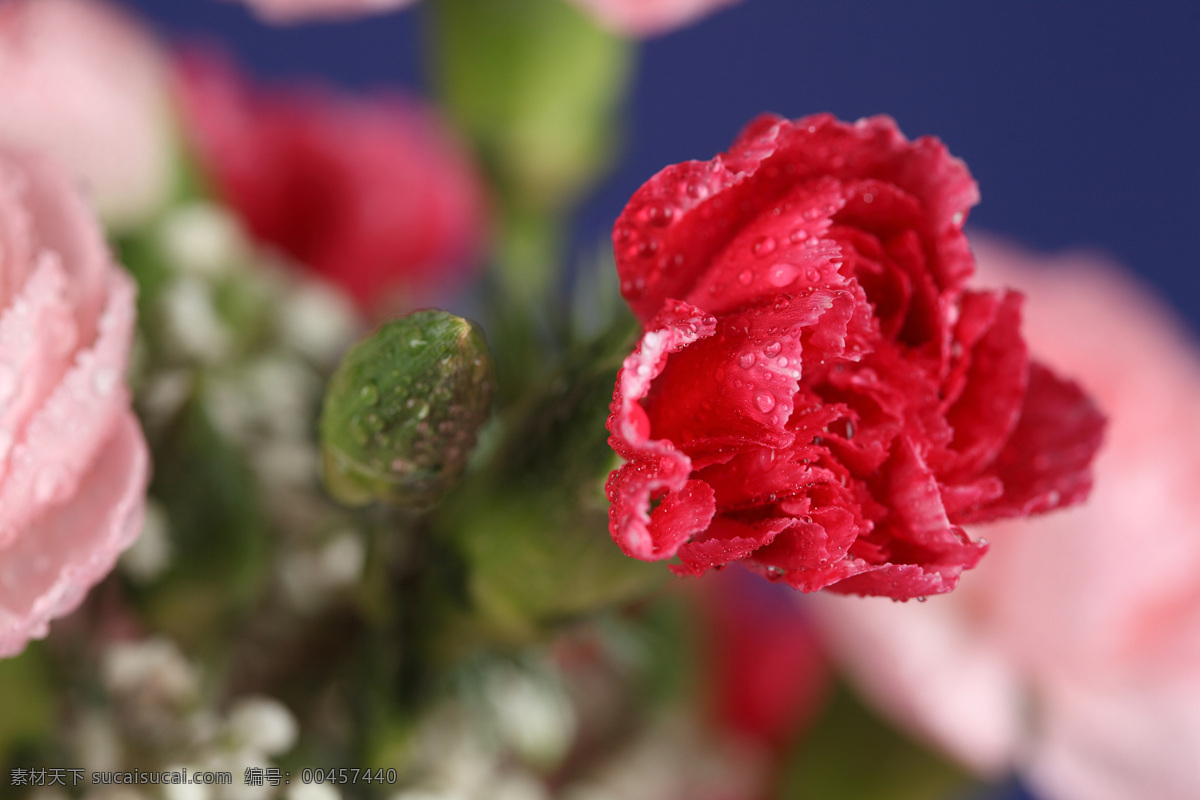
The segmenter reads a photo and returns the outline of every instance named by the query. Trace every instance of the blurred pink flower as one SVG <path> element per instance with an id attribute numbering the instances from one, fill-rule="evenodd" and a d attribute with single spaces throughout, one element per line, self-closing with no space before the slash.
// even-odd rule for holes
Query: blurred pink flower
<path id="1" fill-rule="evenodd" d="M 0 657 L 19 653 L 29 639 L 45 636 L 49 621 L 74 609 L 89 589 L 111 569 L 120 551 L 130 544 L 140 530 L 149 457 L 123 381 L 135 320 L 135 284 L 111 259 L 99 228 L 64 173 L 43 157 L 0 151 Z"/>
<path id="2" fill-rule="evenodd" d="M 741 0 L 572 0 L 575 4 L 588 11 L 603 25 L 619 33 L 630 36 L 646 37 L 664 33 L 691 23 L 720 8 L 734 4 Z"/>
<path id="3" fill-rule="evenodd" d="M 1053 367 L 1079 377 L 1111 420 L 1106 443 L 1097 462 L 1094 494 L 1085 505 L 1039 518 L 976 529 L 993 542 L 989 558 L 952 593 L 920 605 L 823 598 L 817 601 L 829 639 L 866 694 L 894 718 L 987 775 L 1016 767 L 1045 800 L 1196 800 L 1200 788 L 1200 556 L 1200 351 L 1169 310 L 1118 268 L 1088 256 L 1038 257 L 982 237 L 973 238 L 983 281 L 1014 286 L 1027 294 L 1025 333 L 1031 347 Z"/>
<path id="4" fill-rule="evenodd" d="M 398 9 L 412 4 L 416 0 L 244 0 L 245 4 L 251 7 L 264 20 L 275 23 L 292 23 L 308 20 L 349 18 L 371 13 L 378 13 Z"/>
<path id="5" fill-rule="evenodd" d="M 570 0 L 576 5 L 589 13 L 601 24 L 622 35 L 643 37 L 661 34 L 688 24 L 717 9 L 741 1 L 737 0 Z M 310 20 L 346 18 L 394 10 L 411 5 L 416 0 L 243 0 L 264 20 L 275 23 L 292 23 Z"/>
<path id="6" fill-rule="evenodd" d="M 107 223 L 122 226 L 142 222 L 166 200 L 174 177 L 174 142 L 172 128 L 167 64 L 148 33 L 115 7 L 96 0 L 11 0 L 0 5 L 0 145 L 47 151 L 68 165 Z"/>
<path id="7" fill-rule="evenodd" d="M 427 301 L 459 281 L 479 261 L 487 220 L 484 186 L 468 154 L 433 110 L 397 93 L 358 99 L 313 88 L 264 89 L 248 84 L 230 64 L 212 56 L 192 54 L 179 62 L 181 102 L 201 167 L 222 200 L 237 212 L 251 233 L 346 289 L 363 305 L 379 309 L 388 292 L 403 292 L 403 306 Z"/>

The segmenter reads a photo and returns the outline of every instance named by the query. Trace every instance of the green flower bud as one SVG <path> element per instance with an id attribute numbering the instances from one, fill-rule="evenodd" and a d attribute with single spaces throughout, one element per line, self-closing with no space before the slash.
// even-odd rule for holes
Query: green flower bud
<path id="1" fill-rule="evenodd" d="M 364 505 L 377 500 L 414 508 L 430 508 L 459 477 L 474 446 L 478 429 L 487 420 L 496 382 L 492 359 L 481 333 L 468 321 L 440 310 L 424 310 L 388 322 L 353 347 L 340 364 L 327 387 L 320 427 L 324 481 L 332 496 L 348 505 Z"/>

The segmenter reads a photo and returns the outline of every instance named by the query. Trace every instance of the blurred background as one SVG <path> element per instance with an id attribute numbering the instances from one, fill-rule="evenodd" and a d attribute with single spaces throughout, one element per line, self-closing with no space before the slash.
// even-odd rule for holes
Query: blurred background
<path id="1" fill-rule="evenodd" d="M 135 230 L 117 233 L 113 242 L 141 286 L 142 353 L 135 353 L 136 403 L 156 453 L 148 529 L 166 544 L 144 570 L 131 558 L 61 633 L 0 674 L 0 764 L 16 767 L 40 763 L 48 750 L 4 748 L 5 741 L 38 741 L 17 723 L 5 725 L 15 719 L 48 742 L 49 707 L 84 709 L 55 717 L 70 734 L 72 752 L 91 753 L 102 763 L 136 762 L 176 745 L 159 731 L 203 729 L 203 739 L 238 769 L 261 762 L 299 765 L 331 753 L 368 753 L 380 763 L 398 763 L 398 752 L 436 777 L 440 768 L 457 778 L 475 761 L 477 785 L 494 789 L 494 776 L 508 773 L 522 788 L 496 797 L 543 798 L 552 790 L 569 800 L 635 797 L 626 788 L 640 781 L 640 798 L 701 800 L 757 797 L 763 793 L 728 789 L 749 776 L 772 775 L 770 789 L 796 789 L 785 796 L 882 800 L 942 799 L 955 786 L 948 800 L 1041 800 L 1002 771 L 987 773 L 999 783 L 964 783 L 965 775 L 882 723 L 852 693 L 836 689 L 826 697 L 825 670 L 811 622 L 824 620 L 825 636 L 865 642 L 866 662 L 885 665 L 884 673 L 918 678 L 918 689 L 933 685 L 942 695 L 922 694 L 935 712 L 949 708 L 971 735 L 989 726 L 961 710 L 970 703 L 970 677 L 957 695 L 947 687 L 973 656 L 971 636 L 981 629 L 978 595 L 966 595 L 957 613 L 951 606 L 906 604 L 914 629 L 881 623 L 870 637 L 872 618 L 839 617 L 819 604 L 799 608 L 794 594 L 763 583 L 744 584 L 727 574 L 701 590 L 686 588 L 655 603 L 630 603 L 631 617 L 597 615 L 594 629 L 571 630 L 539 653 L 554 669 L 509 669 L 508 654 L 478 663 L 444 642 L 490 636 L 516 650 L 530 634 L 522 625 L 551 627 L 594 606 L 621 605 L 653 583 L 623 566 L 595 580 L 606 590 L 593 597 L 571 571 L 542 570 L 541 579 L 525 585 L 530 563 L 585 565 L 616 555 L 605 535 L 589 538 L 604 550 L 581 549 L 559 529 L 604 530 L 607 506 L 598 488 L 614 457 L 607 445 L 587 450 L 600 441 L 616 368 L 628 348 L 583 350 L 548 387 L 544 405 L 516 406 L 537 424 L 513 427 L 505 435 L 534 444 L 509 450 L 485 441 L 481 451 L 515 459 L 527 494 L 514 494 L 500 470 L 461 490 L 475 502 L 454 504 L 439 518 L 371 511 L 356 516 L 332 506 L 315 483 L 314 417 L 334 362 L 362 324 L 346 297 L 332 298 L 301 283 L 278 253 L 254 250 L 228 210 L 196 202 L 206 189 L 199 156 L 172 207 Z M 1200 331 L 1200 280 L 1194 268 L 1200 248 L 1200 57 L 1200 5 L 1193 1 L 1135 5 L 1115 2 L 889 3 L 860 0 L 825 4 L 788 0 L 742 0 L 690 26 L 628 45 L 633 53 L 629 95 L 614 126 L 619 138 L 608 171 L 590 163 L 522 207 L 522 192 L 537 188 L 546 148 L 530 148 L 539 155 L 525 185 L 489 162 L 495 206 L 492 283 L 462 302 L 516 309 L 511 318 L 495 313 L 488 338 L 509 342 L 511 353 L 498 349 L 497 362 L 519 378 L 544 377 L 520 359 L 536 362 L 540 320 L 523 328 L 519 312 L 537 308 L 544 297 L 520 290 L 528 284 L 550 286 L 549 275 L 520 272 L 525 262 L 557 267 L 559 214 L 569 213 L 571 265 L 598 266 L 611 278 L 609 237 L 614 221 L 633 192 L 662 167 L 689 159 L 707 159 L 727 148 L 741 127 L 763 111 L 794 118 L 827 110 L 843 120 L 888 113 L 909 138 L 933 134 L 968 164 L 983 194 L 969 224 L 1049 256 L 1064 251 L 1088 251 L 1127 265 L 1161 294 L 1196 331 Z M 1133 687 L 1129 709 L 1104 706 L 1112 687 L 1101 680 L 1063 717 L 1079 721 L 1083 735 L 1063 740 L 1083 743 L 1084 787 L 1101 791 L 1072 797 L 1138 797 L 1105 792 L 1104 781 L 1132 764 L 1134 777 L 1158 776 L 1160 764 L 1177 768 L 1162 784 L 1185 792 L 1156 797 L 1191 800 L 1194 776 L 1180 760 L 1200 738 L 1200 684 L 1194 664 L 1200 648 L 1187 649 L 1200 605 L 1187 564 L 1197 556 L 1193 476 L 1200 473 L 1200 424 L 1193 424 L 1194 397 L 1200 397 L 1200 370 L 1189 372 L 1195 354 L 1152 325 L 1167 314 L 1125 283 L 1110 283 L 1100 272 L 1085 284 L 1070 276 L 1030 292 L 1030 308 L 1045 302 L 1046 340 L 1070 348 L 1076 338 L 1090 340 L 1101 362 L 1089 380 L 1098 392 L 1111 389 L 1122 432 L 1112 460 L 1138 480 L 1115 474 L 1105 506 L 1074 524 L 1084 543 L 1071 550 L 1073 539 L 1040 537 L 1062 548 L 1063 558 L 1030 556 L 1038 564 L 1049 561 L 1046 595 L 1013 590 L 1001 571 L 996 598 L 1024 598 L 1055 639 L 1120 630 L 1120 611 L 1127 606 L 1150 616 L 1131 615 L 1134 634 L 1162 634 L 1162 653 L 1147 647 L 1133 649 L 1147 658 L 1119 676 Z M 182 46 L 195 44 L 225 51 L 266 85 L 317 82 L 356 91 L 396 87 L 433 103 L 433 3 L 349 22 L 273 26 L 263 23 L 243 3 L 214 0 L 112 0 L 150 23 L 163 38 Z M 391 143 L 373 137 L 379 130 L 426 145 L 440 141 L 410 108 L 395 126 L 374 127 L 372 114 L 330 104 L 314 95 L 306 127 L 280 162 L 281 191 L 263 195 L 285 208 L 284 233 L 299 233 L 300 251 L 308 242 L 308 206 L 290 209 L 287 199 L 331 194 L 359 213 L 335 217 L 353 223 L 399 199 L 423 210 L 461 212 L 465 228 L 434 224 L 417 211 L 407 229 L 387 218 L 384 235 L 367 243 L 408 253 L 405 237 L 416 231 L 428 265 L 470 259 L 486 228 L 470 174 L 459 187 L 437 168 L 423 169 L 426 157 L 408 154 L 383 167 Z M 697 689 L 688 680 L 712 689 L 717 716 L 737 746 L 726 751 L 724 739 L 705 740 L 694 716 L 655 716 L 632 745 L 630 761 L 615 761 L 606 795 L 586 786 L 572 794 L 559 791 L 586 770 L 572 753 L 607 752 L 600 744 L 627 739 L 629 719 L 645 722 L 646 697 L 689 698 Z M 275 145 L 270 137 L 288 131 L 305 114 L 275 109 L 262 139 L 245 148 L 252 125 L 239 129 L 240 92 L 225 85 L 219 69 L 191 85 L 197 107 L 212 103 L 217 136 L 234 182 L 253 173 Z M 323 252 L 296 253 L 284 244 L 282 250 L 328 278 L 352 281 L 355 268 L 370 260 L 359 250 L 335 246 L 330 264 L 319 264 Z M 1109 580 L 1102 567 L 1161 582 L 1167 560 L 1181 566 L 1181 604 L 1158 606 L 1159 596 L 1135 581 Z M 485 81 L 466 109 L 490 124 L 489 93 L 509 74 L 493 65 L 495 53 L 479 48 Z M 35 698 L 20 715 L 12 687 L 54 685 L 92 686 L 91 692 Z M 980 262 L 995 266 L 1039 259 L 979 236 Z M 458 34 L 478 34 L 480 16 L 501 19 L 488 5 L 442 4 L 469 11 L 444 26 Z M 1054 683 L 1039 673 L 1023 695 L 1004 696 L 1015 725 L 1029 723 L 1026 701 Z M 573 305 L 553 303 L 575 313 L 599 302 L 604 287 L 580 279 Z M 612 70 L 595 81 L 619 84 L 625 45 L 607 37 L 598 49 L 612 57 Z M 470 599 L 498 617 L 483 621 L 455 616 L 467 586 L 482 596 Z M 1091 730 L 1132 731 L 1115 754 L 1094 743 Z M 565 106 L 578 94 L 593 112 L 580 85 L 579 65 L 564 66 Z M 711 795 L 686 782 L 677 794 L 654 790 L 646 775 L 672 780 L 685 773 Z M 942 652 L 930 646 L 921 619 L 951 624 Z M 437 677 L 453 700 L 428 711 L 421 696 Z M 1095 302 L 1117 298 L 1094 316 L 1072 316 L 1073 302 Z M 576 431 L 545 408 L 589 420 L 576 438 L 560 434 Z M 365 279 L 347 288 L 366 309 L 373 287 Z M 1058 696 L 1071 701 L 1077 681 L 1070 662 Z M 601 176 L 577 208 L 564 208 L 594 173 Z M 1014 611 L 1011 626 L 995 639 L 1037 627 Z M 898 654 L 917 656 L 905 664 L 882 655 L 894 629 Z M 1105 657 L 1082 647 L 1079 663 L 1108 667 Z M 505 528 L 517 546 L 496 549 L 493 528 Z M 623 330 L 618 320 L 596 346 L 613 347 Z M 396 193 L 382 196 L 359 190 L 376 179 Z M 431 229 L 450 241 L 443 252 L 423 238 Z M 580 152 L 591 155 L 588 124 L 579 124 Z M 1157 546 L 1129 554 L 1130 533 Z M 1154 668 L 1183 664 L 1182 672 L 1167 682 Z M 1101 619 L 1097 627 L 1076 624 L 1076 601 L 1088 607 L 1082 621 Z M 729 767 L 723 784 L 703 771 L 712 765 Z M 549 114 L 545 142 L 558 143 L 555 115 Z M 345 117 L 325 128 L 319 117 L 335 108 Z M 117 729 L 128 733 L 127 753 L 112 745 Z M 413 178 L 435 201 L 401 183 L 395 176 Z M 458 48 L 458 58 L 489 37 L 479 35 Z M 217 699 L 198 690 L 205 668 Z M 551 776 L 554 787 L 530 786 L 530 776 Z M 78 648 L 107 645 L 116 642 L 102 658 Z M 389 797 L 399 800 L 431 797 L 418 789 Z M 141 797 L 113 792 L 87 796 L 88 800 Z M 124 152 L 138 150 L 127 134 L 115 137 Z M 1172 729 L 1163 715 L 1178 708 L 1182 723 Z M 1012 655 L 1014 681 L 1030 667 Z M 1178 551 L 1155 537 L 1164 532 L 1177 537 Z M 595 497 L 574 490 L 574 482 L 596 486 Z M 362 124 L 352 142 L 348 142 L 347 120 Z M 42 663 L 71 665 L 61 674 L 41 668 Z M 466 750 L 502 743 L 483 757 Z M 331 789 L 325 795 L 303 795 L 304 800 L 343 797 Z M 100 680 L 88 673 L 93 663 L 105 664 Z M 454 664 L 445 681 L 433 665 Z M 67 795 L 42 792 L 36 800 L 60 800 Z M 131 643 L 149 632 L 169 638 Z M 371 384 L 367 406 L 373 407 L 380 392 Z M 51 107 L 36 90 L 34 108 Z M 306 732 L 296 750 L 298 716 Z M 496 156 L 476 141 L 484 162 Z M 179 642 L 194 664 L 183 659 L 171 641 Z M 455 534 L 439 544 L 430 531 Z M 543 487 L 551 483 L 565 487 L 561 496 Z M 1099 326 L 1109 334 L 1101 341 L 1090 334 Z M 205 68 L 202 57 L 180 70 Z M 156 687 L 144 675 L 158 676 L 167 688 Z M 578 731 L 570 704 L 580 705 Z M 1140 388 L 1124 394 L 1108 384 Z M 870 606 L 889 614 L 893 603 Z M 3 28 L 5 0 L 0 0 L 0 33 Z M 513 95 L 530 88 L 514 81 Z M 93 125 L 77 125 L 95 139 Z M 929 734 L 919 723 L 908 733 Z M 550 455 L 538 459 L 538 441 Z M 1056 603 L 1063 616 L 1045 613 Z M 896 695 L 913 699 L 899 684 Z"/>
<path id="2" fill-rule="evenodd" d="M 639 49 L 625 140 L 615 170 L 581 210 L 574 232 L 575 247 L 589 253 L 608 237 L 612 222 L 634 190 L 662 166 L 688 159 L 707 159 L 726 148 L 742 125 L 764 110 L 792 117 L 828 110 L 844 120 L 883 112 L 894 117 L 909 138 L 934 133 L 969 164 L 984 198 L 970 218 L 975 225 L 1045 251 L 1084 246 L 1107 252 L 1154 283 L 1196 327 L 1200 327 L 1200 275 L 1194 267 L 1200 246 L 1200 61 L 1200 3 L 1053 2 L 956 3 L 919 0 L 902 4 L 854 0 L 835 3 L 747 0 L 682 29 L 647 41 Z M 174 39 L 208 39 L 232 51 L 247 68 L 265 77 L 314 77 L 352 87 L 399 85 L 424 94 L 423 7 L 346 23 L 264 26 L 240 3 L 125 0 Z"/>

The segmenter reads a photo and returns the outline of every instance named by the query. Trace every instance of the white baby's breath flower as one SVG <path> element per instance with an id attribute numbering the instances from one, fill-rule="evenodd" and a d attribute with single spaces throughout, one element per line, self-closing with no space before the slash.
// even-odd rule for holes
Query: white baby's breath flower
<path id="1" fill-rule="evenodd" d="M 337 788 L 329 784 L 319 784 L 314 783 L 290 786 L 287 793 L 287 800 L 342 800 L 342 794 Z"/>
<path id="2" fill-rule="evenodd" d="M 135 642 L 120 642 L 110 646 L 104 655 L 102 666 L 102 677 L 109 690 L 117 694 L 136 695 L 151 701 L 164 701 L 178 706 L 194 698 L 198 690 L 198 678 L 193 668 L 173 642 L 162 637 Z"/>
<path id="3" fill-rule="evenodd" d="M 540 765 L 554 765 L 564 756 L 573 739 L 576 723 L 573 709 L 562 687 L 549 676 L 512 668 L 494 668 L 485 677 L 484 691 L 501 737 L 509 747 L 531 762 Z"/>
<path id="4" fill-rule="evenodd" d="M 162 795 L 165 800 L 213 800 L 213 790 L 209 785 L 192 783 L 180 783 L 162 785 Z M 184 765 L 174 765 L 166 769 L 172 772 L 178 772 L 184 769 Z M 192 765 L 187 765 L 189 777 L 198 770 Z"/>
<path id="5" fill-rule="evenodd" d="M 171 549 L 168 518 L 163 505 L 151 498 L 147 498 L 142 532 L 132 546 L 121 555 L 119 563 L 123 572 L 139 583 L 148 583 L 162 574 L 170 562 Z"/>
<path id="6" fill-rule="evenodd" d="M 298 352 L 320 364 L 332 365 L 360 333 L 361 323 L 356 310 L 349 298 L 330 285 L 310 279 L 300 285 L 279 308 L 278 326 L 281 338 Z"/>
<path id="7" fill-rule="evenodd" d="M 148 429 L 160 428 L 170 422 L 179 412 L 193 391 L 195 380 L 191 370 L 176 369 L 161 372 L 149 377 L 138 394 L 138 404 L 143 412 L 142 418 Z"/>
<path id="8" fill-rule="evenodd" d="M 248 697 L 238 701 L 230 711 L 228 718 L 229 729 L 242 745 L 268 756 L 276 756 L 284 754 L 294 746 L 298 735 L 298 724 L 289 709 L 277 700 L 266 697 Z"/>
<path id="9" fill-rule="evenodd" d="M 85 711 L 73 726 L 72 735 L 75 752 L 80 760 L 79 766 L 88 772 L 116 770 L 122 762 L 123 754 L 122 738 L 109 716 L 98 711 Z"/>
<path id="10" fill-rule="evenodd" d="M 231 332 L 220 317 L 216 307 L 211 285 L 197 277 L 183 276 L 169 283 L 163 290 L 159 300 L 159 308 L 164 324 L 164 341 L 175 351 L 175 355 L 208 363 L 219 362 L 227 356 L 232 347 Z"/>
<path id="11" fill-rule="evenodd" d="M 200 202 L 184 206 L 172 212 L 163 222 L 159 232 L 160 245 L 168 265 L 181 271 L 212 278 L 228 274 L 235 263 L 245 257 L 247 247 L 244 235 L 236 219 L 226 209 L 207 203 Z"/>
<path id="12" fill-rule="evenodd" d="M 280 561 L 280 579 L 287 598 L 297 610 L 310 613 L 323 607 L 332 595 L 356 584 L 361 577 L 366 558 L 366 546 L 362 535 L 352 530 L 346 530 L 336 534 L 317 550 L 306 549 L 289 552 Z"/>

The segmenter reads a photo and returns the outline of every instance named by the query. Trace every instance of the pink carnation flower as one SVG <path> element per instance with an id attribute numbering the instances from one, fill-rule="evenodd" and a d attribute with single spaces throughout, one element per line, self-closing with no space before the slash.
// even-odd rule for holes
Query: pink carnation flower
<path id="1" fill-rule="evenodd" d="M 572 0 L 575 4 L 592 14 L 601 24 L 617 32 L 630 36 L 644 37 L 662 34 L 691 23 L 723 7 L 732 5 L 740 0 Z"/>
<path id="2" fill-rule="evenodd" d="M 975 247 L 983 280 L 1015 286 L 1027 294 L 1025 333 L 1031 346 L 1053 367 L 1075 374 L 1088 386 L 1111 421 L 1091 498 L 1084 506 L 1046 516 L 989 527 L 990 556 L 952 595 L 931 598 L 926 605 L 826 600 L 820 602 L 829 637 L 865 692 L 895 719 L 985 774 L 1017 768 L 1046 800 L 1193 800 L 1200 795 L 1200 586 L 1195 577 L 1200 571 L 1200 351 L 1167 309 L 1118 269 L 1087 257 L 1038 258 L 1004 245 L 976 239 Z"/>
<path id="3" fill-rule="evenodd" d="M 395 10 L 412 4 L 416 0 L 243 0 L 264 20 L 275 23 L 290 23 L 316 19 L 328 19 L 349 18 L 366 14 Z"/>
<path id="4" fill-rule="evenodd" d="M 98 226 L 63 172 L 42 158 L 0 151 L 0 657 L 19 653 L 29 639 L 45 636 L 49 620 L 73 611 L 90 588 L 111 569 L 120 551 L 133 541 L 140 529 L 149 458 L 123 379 L 135 321 L 135 284 L 111 259 Z"/>
<path id="5" fill-rule="evenodd" d="M 641 37 L 661 34 L 688 24 L 722 7 L 734 4 L 740 0 L 571 0 L 578 6 L 594 17 L 600 24 L 624 35 Z M 412 4 L 416 0 L 243 0 L 264 20 L 275 23 L 294 23 L 308 20 L 348 18 L 398 9 Z"/>
<path id="6" fill-rule="evenodd" d="M 109 4 L 89 0 L 15 0 L 0 5 L 0 145 L 49 152 L 68 165 L 107 224 L 130 225 L 143 221 L 166 200 L 174 178 L 174 140 L 171 128 L 170 88 L 166 63 L 151 37 L 131 19 Z"/>

